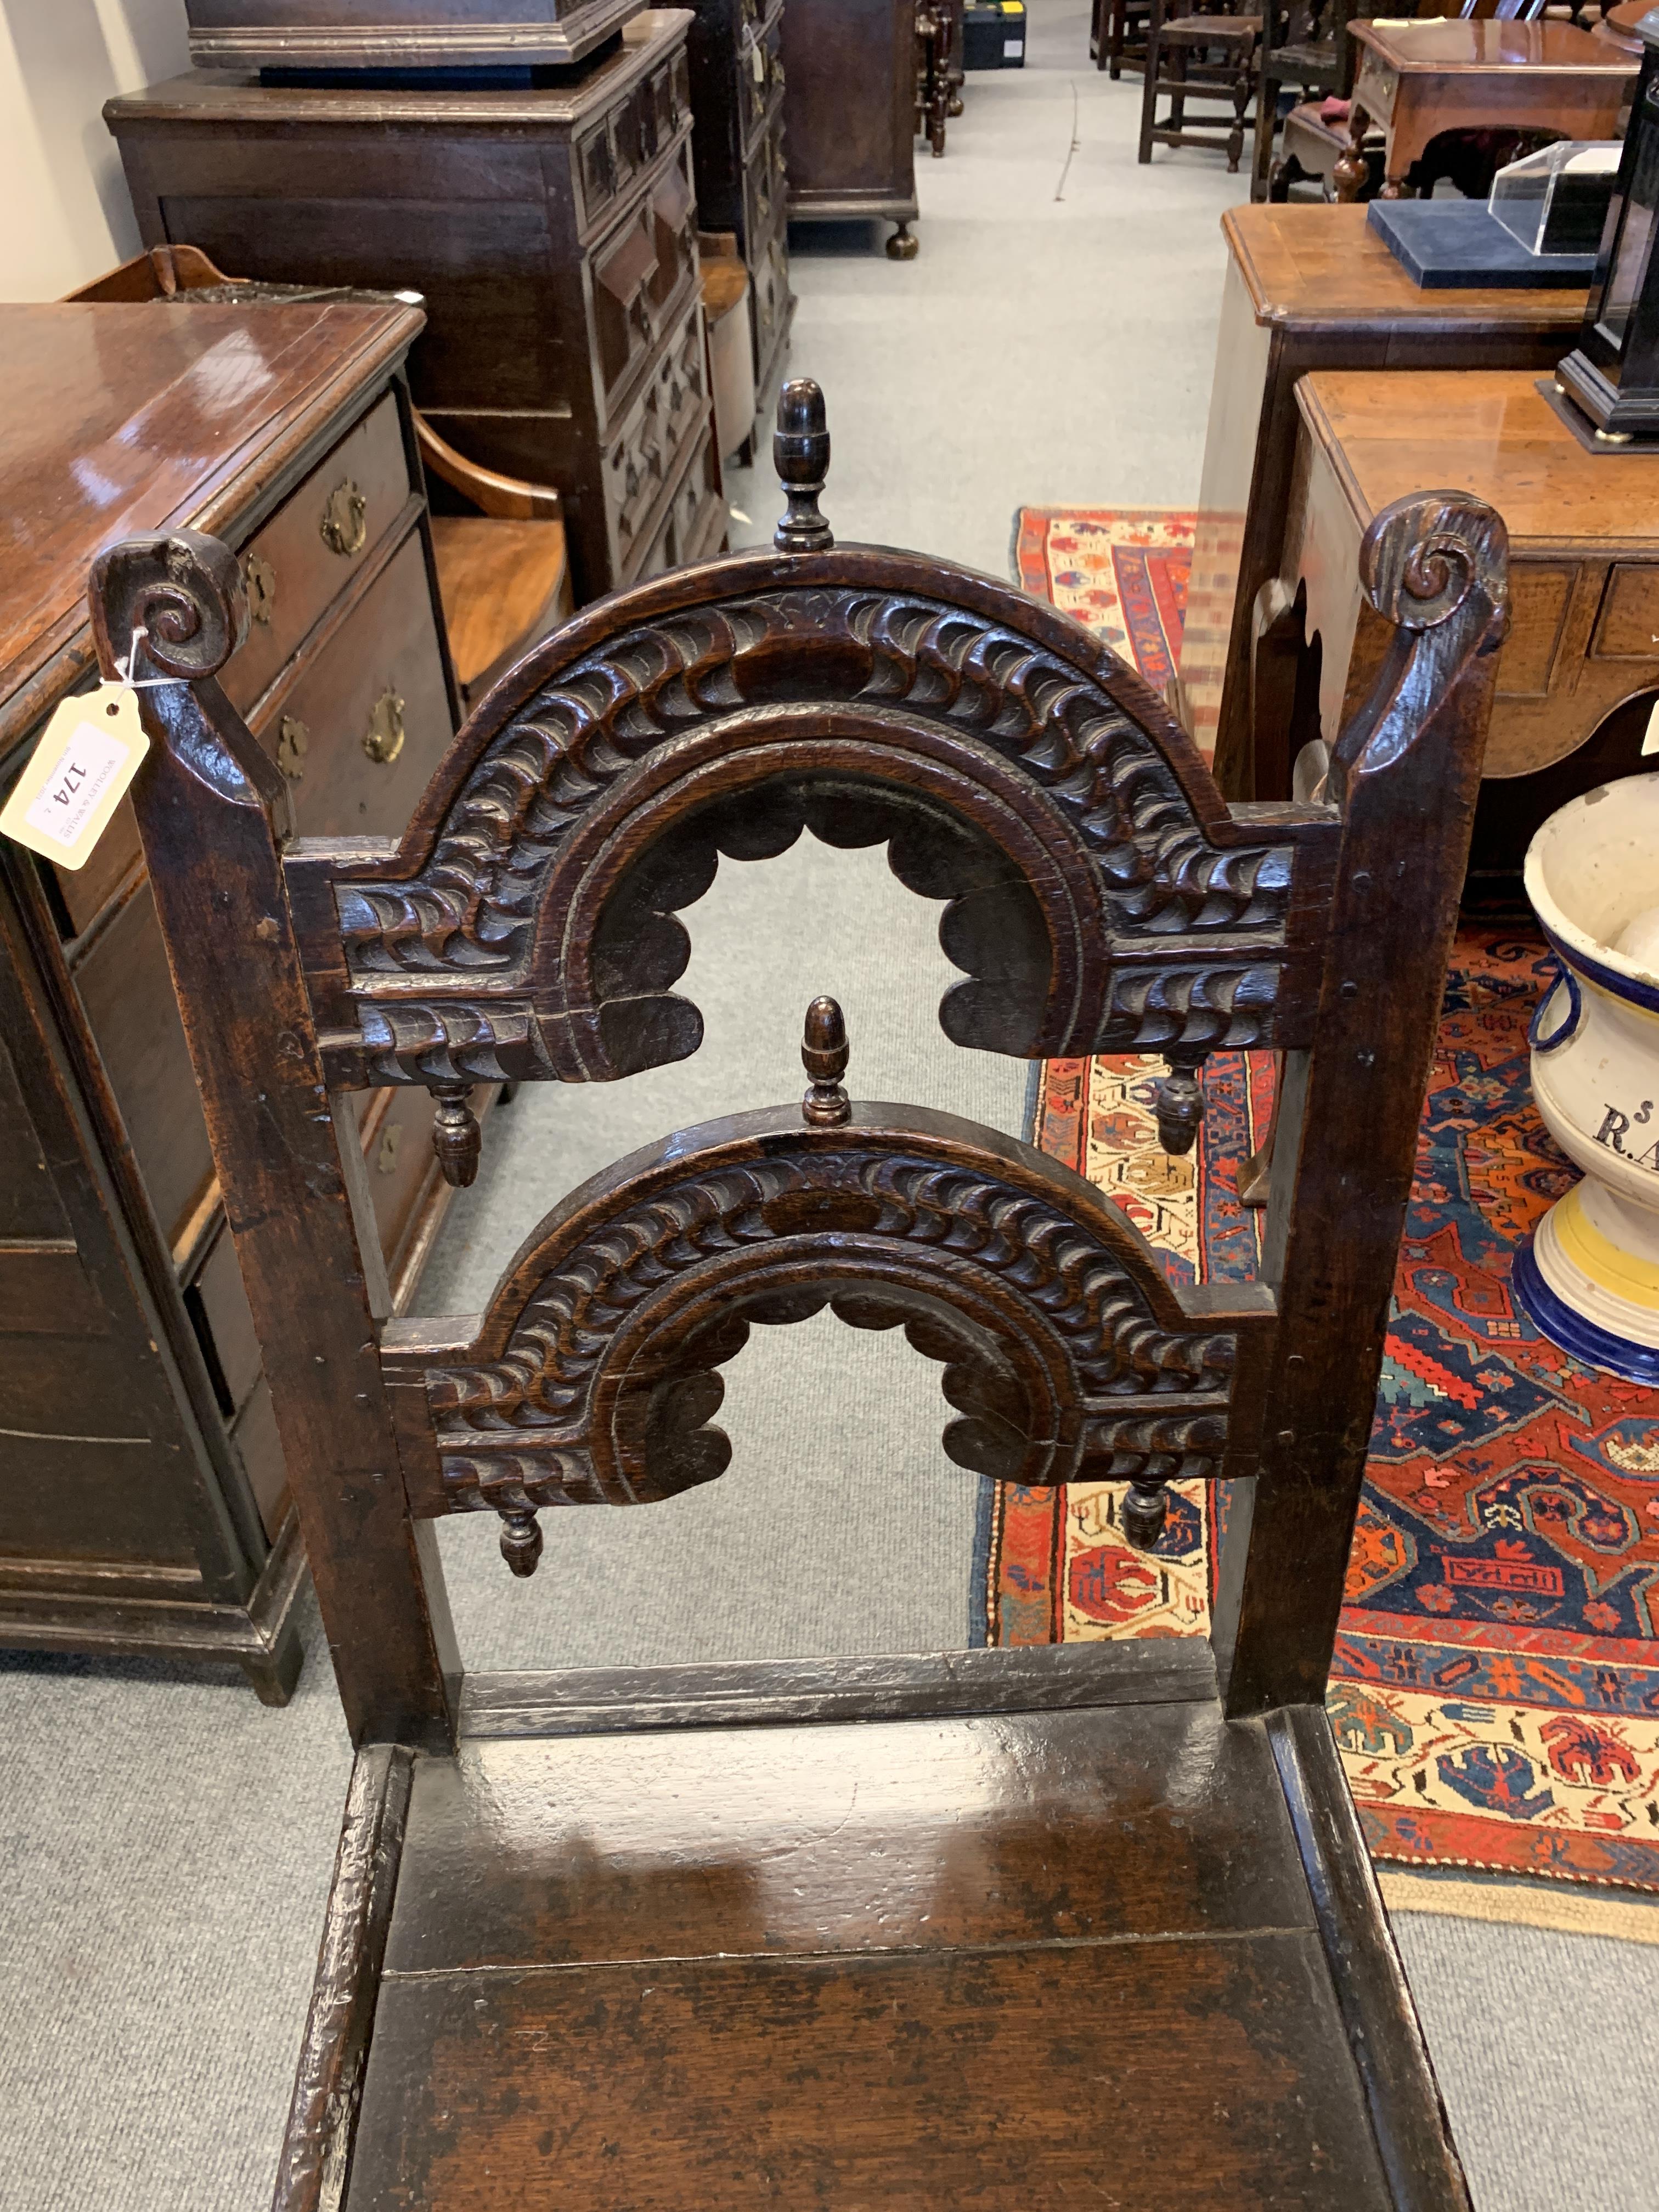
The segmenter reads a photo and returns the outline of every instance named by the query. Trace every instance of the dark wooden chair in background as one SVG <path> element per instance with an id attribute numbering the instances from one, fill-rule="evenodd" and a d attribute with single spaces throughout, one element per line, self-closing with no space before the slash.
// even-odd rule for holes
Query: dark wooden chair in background
<path id="1" fill-rule="evenodd" d="M 1355 0 L 1261 0 L 1262 24 L 1251 193 L 1254 202 L 1267 199 L 1273 171 L 1273 144 L 1279 127 L 1278 109 L 1281 93 L 1287 85 L 1299 88 L 1304 98 L 1291 113 L 1301 117 L 1305 109 L 1316 117 L 1326 99 L 1345 98 L 1351 89 L 1358 52 L 1346 33 L 1348 21 L 1356 10 Z M 1299 176 L 1313 173 L 1298 168 Z"/>
<path id="2" fill-rule="evenodd" d="M 787 387 L 776 447 L 789 504 L 774 545 L 664 577 L 592 607 L 532 653 L 463 728 L 400 841 L 284 842 L 283 786 L 214 682 L 246 619 L 235 562 L 215 540 L 183 534 L 120 544 L 99 562 L 91 595 L 106 668 L 131 650 L 152 749 L 132 793 L 351 1732 L 359 1747 L 276 2199 L 281 2212 L 409 2206 L 1018 2207 L 1109 2190 L 1123 2204 L 1467 2209 L 1468 2197 L 1322 1706 L 1504 611 L 1503 525 L 1458 494 L 1428 494 L 1379 514 L 1364 541 L 1365 591 L 1395 631 L 1372 698 L 1336 742 L 1325 800 L 1231 808 L 1153 693 L 1082 628 L 1010 587 L 920 556 L 835 545 L 817 506 L 830 450 L 816 386 Z M 720 1474 L 730 1447 L 710 1420 L 750 1323 L 799 1321 L 825 1306 L 943 1364 L 951 1459 L 1005 1481 L 1124 1479 L 1127 1533 L 1155 1542 L 1171 1477 L 1215 1477 L 1228 1497 L 1212 1637 L 916 1656 L 460 1680 L 432 1535 L 438 1516 L 493 1511 L 514 1572 L 536 1567 L 542 1509 L 665 1499 Z M 584 1184 L 533 1229 L 480 1316 L 392 1322 L 363 1215 L 348 1097 L 365 1083 L 423 1084 L 439 1096 L 445 1170 L 465 1182 L 477 1156 L 465 1087 L 479 1080 L 612 1080 L 695 1051 L 702 1018 L 672 988 L 690 954 L 682 922 L 719 860 L 783 851 L 807 825 L 839 847 L 884 843 L 902 883 L 946 904 L 941 939 L 962 970 L 940 1016 L 955 1042 L 1028 1057 L 1152 1048 L 1166 1056 L 1158 1124 L 1172 1150 L 1193 1144 L 1210 1049 L 1271 1045 L 1286 1056 L 1261 1279 L 1182 1289 L 1103 1194 L 1027 1145 L 945 1114 L 848 1101 L 848 1043 L 832 1000 L 807 1011 L 804 1101 L 673 1133 Z"/>
<path id="3" fill-rule="evenodd" d="M 1146 50 L 1146 31 L 1154 0 L 1092 0 L 1090 52 L 1098 70 L 1109 72 L 1112 81 L 1119 81 L 1125 67 L 1138 73 L 1145 70 Z"/>
<path id="4" fill-rule="evenodd" d="M 1230 174 L 1238 170 L 1248 134 L 1256 128 L 1250 101 L 1261 96 L 1258 60 L 1263 18 L 1260 15 L 1235 11 L 1227 0 L 1152 0 L 1148 21 L 1139 149 L 1139 163 L 1149 164 L 1155 144 L 1224 151 Z M 1196 104 L 1201 118 L 1196 125 L 1188 119 L 1188 109 Z M 1170 104 L 1161 118 L 1158 109 L 1160 95 Z"/>

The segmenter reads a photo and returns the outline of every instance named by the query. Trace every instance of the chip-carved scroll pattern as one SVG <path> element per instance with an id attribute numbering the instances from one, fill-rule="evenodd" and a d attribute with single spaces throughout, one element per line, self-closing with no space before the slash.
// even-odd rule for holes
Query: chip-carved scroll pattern
<path id="1" fill-rule="evenodd" d="M 1173 1456 L 1200 1474 L 1222 1452 L 1237 1340 L 1229 1331 L 1164 1328 L 1124 1259 L 1060 1205 L 966 1167 L 890 1151 L 801 1152 L 700 1171 L 624 1208 L 556 1264 L 527 1297 L 501 1358 L 426 1372 L 445 1486 L 453 1510 L 648 1501 L 721 1473 L 729 1450 L 721 1434 L 703 1426 L 722 1395 L 714 1368 L 739 1350 L 752 1318 L 799 1318 L 829 1301 L 864 1326 L 908 1322 L 917 1349 L 947 1364 L 945 1395 L 969 1418 L 947 1433 L 946 1449 L 964 1466 L 983 1465 L 986 1420 L 1003 1437 L 1059 1438 L 1042 1480 L 1066 1480 L 1084 1463 L 1124 1477 Z M 1048 1381 L 1033 1389 L 1033 1370 L 987 1343 L 967 1277 L 988 1277 L 1018 1306 L 1026 1335 L 1040 1341 Z M 631 1421 L 596 1418 L 599 1379 L 619 1340 L 629 1335 L 641 1382 Z M 687 1328 L 676 1316 L 689 1278 L 720 1275 L 719 1320 Z M 817 1204 L 832 1208 L 834 1236 L 811 1226 Z M 891 1258 L 909 1279 L 896 1292 L 883 1268 Z"/>
<path id="2" fill-rule="evenodd" d="M 1265 950 L 1281 941 L 1292 859 L 1285 844 L 1220 848 L 1209 842 L 1160 748 L 1096 682 L 1007 627 L 933 601 L 855 588 L 786 588 L 665 619 L 609 641 L 532 698 L 494 738 L 454 800 L 428 865 L 405 884 L 342 883 L 337 892 L 343 938 L 353 975 L 510 975 L 525 963 L 543 877 L 572 826 L 634 760 L 677 732 L 766 696 L 758 674 L 792 638 L 821 647 L 826 637 L 842 642 L 841 696 L 951 725 L 1021 764 L 1067 814 L 1105 884 L 1114 932 L 1125 939 L 1241 933 L 1259 938 Z"/>

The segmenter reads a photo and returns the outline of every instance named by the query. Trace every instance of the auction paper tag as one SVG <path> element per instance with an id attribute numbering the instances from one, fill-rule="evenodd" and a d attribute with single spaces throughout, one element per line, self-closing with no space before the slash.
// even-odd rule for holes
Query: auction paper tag
<path id="1" fill-rule="evenodd" d="M 95 692 L 73 696 L 59 703 L 0 815 L 0 831 L 69 870 L 79 870 L 90 854 L 149 748 L 139 721 L 136 691 L 118 683 L 106 682 Z"/>

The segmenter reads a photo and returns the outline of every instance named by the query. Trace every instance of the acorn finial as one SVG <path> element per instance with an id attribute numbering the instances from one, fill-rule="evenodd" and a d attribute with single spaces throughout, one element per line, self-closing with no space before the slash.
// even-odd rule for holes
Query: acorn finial
<path id="1" fill-rule="evenodd" d="M 842 1011 L 833 997 L 819 996 L 810 1004 L 805 1017 L 802 1062 L 812 1083 L 801 1100 L 804 1120 L 811 1127 L 834 1127 L 846 1124 L 851 1118 L 851 1103 L 841 1081 L 848 1066 L 849 1048 Z"/>
<path id="2" fill-rule="evenodd" d="M 824 552 L 833 548 L 833 535 L 817 505 L 824 485 L 831 452 L 823 392 L 811 379 L 796 379 L 785 383 L 779 396 L 773 458 L 788 506 L 775 531 L 775 550 L 785 553 Z"/>
<path id="3" fill-rule="evenodd" d="M 428 1085 L 438 1105 L 432 1126 L 432 1146 L 446 1181 L 452 1188 L 466 1188 L 475 1181 L 481 1154 L 481 1129 L 470 1104 L 470 1085 L 439 1083 Z"/>

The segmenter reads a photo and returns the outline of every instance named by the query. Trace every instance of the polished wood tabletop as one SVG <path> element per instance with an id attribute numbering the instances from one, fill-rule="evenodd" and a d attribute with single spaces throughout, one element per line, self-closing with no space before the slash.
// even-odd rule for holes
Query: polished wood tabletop
<path id="1" fill-rule="evenodd" d="M 252 455 L 278 489 L 285 419 L 316 438 L 315 405 L 337 385 L 343 404 L 376 361 L 394 357 L 422 327 L 420 313 L 406 307 L 309 303 L 259 308 L 194 304 L 187 313 L 150 304 L 52 303 L 0 307 L 0 349 L 7 364 L 7 403 L 0 419 L 0 749 L 33 723 L 34 678 L 87 631 L 86 579 L 95 554 L 117 541 L 184 520 L 211 531 L 228 486 L 246 507 Z"/>
<path id="2" fill-rule="evenodd" d="M 1414 371 L 1382 375 L 1325 371 L 1305 377 L 1297 387 L 1297 403 L 1310 431 L 1325 449 L 1362 525 L 1389 501 L 1431 486 L 1453 485 L 1492 504 L 1504 518 L 1513 548 L 1528 543 L 1659 551 L 1659 453 L 1590 453 L 1538 389 L 1538 379 L 1529 372 Z"/>
<path id="3" fill-rule="evenodd" d="M 1322 334 L 1361 329 L 1373 337 L 1383 326 L 1406 322 L 1418 333 L 1431 325 L 1551 330 L 1575 335 L 1585 311 L 1587 294 L 1582 290 L 1495 289 L 1491 287 L 1427 289 L 1418 286 L 1372 228 L 1364 206 L 1268 203 L 1238 206 L 1223 215 L 1223 229 L 1260 324 Z"/>
<path id="4" fill-rule="evenodd" d="M 1575 26 L 1547 20 L 1529 21 L 1430 19 L 1395 23 L 1362 20 L 1349 24 L 1349 35 L 1402 75 L 1481 72 L 1545 69 L 1555 73 L 1606 72 L 1632 73 L 1629 58 Z"/>

